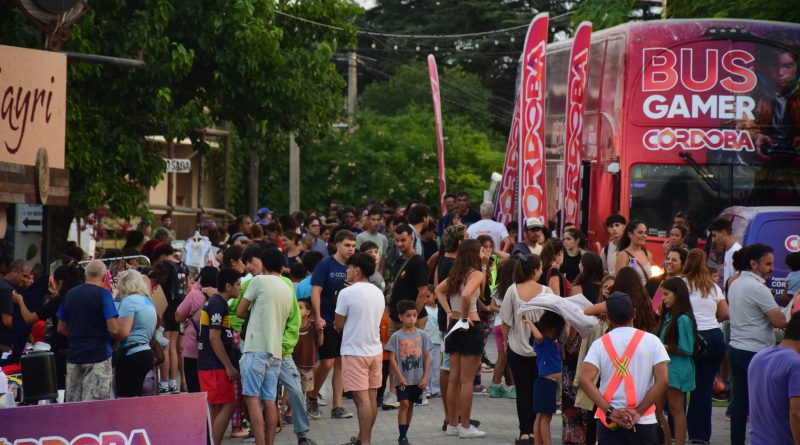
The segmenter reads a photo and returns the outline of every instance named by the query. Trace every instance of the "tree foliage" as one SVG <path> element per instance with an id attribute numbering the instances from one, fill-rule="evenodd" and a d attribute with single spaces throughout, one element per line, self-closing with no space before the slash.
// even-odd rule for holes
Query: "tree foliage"
<path id="1" fill-rule="evenodd" d="M 147 2 L 109 0 L 93 3 L 90 12 L 72 27 L 72 38 L 64 49 L 69 51 L 144 59 L 145 67 L 137 70 L 70 62 L 68 69 L 67 166 L 71 175 L 71 208 L 79 217 L 101 206 L 107 206 L 115 215 L 124 217 L 143 212 L 143 190 L 155 186 L 163 176 L 162 147 L 145 142 L 146 135 L 164 135 L 167 139 L 192 137 L 201 151 L 208 148 L 197 141 L 197 130 L 209 125 L 234 124 L 243 147 L 260 151 L 265 156 L 275 141 L 292 130 L 317 135 L 336 119 L 341 109 L 342 80 L 330 58 L 337 41 L 347 44 L 354 36 L 350 22 L 360 9 L 348 1 L 304 2 L 256 0 L 155 0 Z M 0 43 L 26 47 L 43 48 L 42 38 L 10 1 L 0 5 Z M 333 24 L 346 30 L 312 29 L 277 13 L 275 9 Z"/>
<path id="2" fill-rule="evenodd" d="M 494 118 L 492 124 L 493 128 L 504 133 L 508 130 L 512 116 L 518 60 L 525 40 L 526 26 L 537 13 L 547 11 L 551 14 L 551 34 L 568 29 L 570 25 L 569 17 L 563 15 L 567 10 L 567 3 L 559 0 L 517 0 L 497 1 L 475 0 L 379 0 L 375 8 L 368 10 L 363 21 L 357 22 L 367 30 L 400 34 L 427 35 L 447 35 L 472 33 L 517 27 L 517 29 L 503 33 L 442 39 L 361 36 L 359 46 L 367 57 L 377 60 L 380 70 L 391 73 L 410 60 L 424 60 L 428 53 L 434 53 L 441 66 L 461 66 L 467 72 L 478 75 L 482 83 L 491 93 L 490 109 Z M 400 50 L 394 52 L 393 45 L 398 45 Z"/>
<path id="3" fill-rule="evenodd" d="M 369 85 L 362 95 L 362 111 L 347 130 L 340 130 L 317 140 L 304 142 L 301 161 L 303 171 L 302 200 L 305 206 L 321 208 L 333 199 L 350 203 L 361 203 L 368 199 L 382 200 L 392 198 L 404 203 L 414 199 L 434 204 L 438 199 L 438 170 L 436 141 L 430 87 L 426 64 L 413 62 L 398 68 L 394 76 L 387 80 Z M 504 155 L 504 141 L 488 128 L 487 114 L 478 112 L 488 107 L 490 93 L 481 85 L 477 77 L 459 68 L 451 68 L 440 71 L 447 186 L 450 191 L 465 189 L 476 199 L 487 186 L 491 172 L 501 169 Z M 467 101 L 451 84 L 473 92 L 468 106 L 453 106 L 449 100 L 457 98 Z"/>
<path id="4" fill-rule="evenodd" d="M 735 18 L 778 21 L 796 23 L 800 23 L 800 8 L 789 6 L 789 2 L 782 0 L 741 0 L 733 2 L 716 0 L 670 0 L 667 7 L 667 13 L 670 18 L 698 18 L 702 17 L 725 18 Z"/>

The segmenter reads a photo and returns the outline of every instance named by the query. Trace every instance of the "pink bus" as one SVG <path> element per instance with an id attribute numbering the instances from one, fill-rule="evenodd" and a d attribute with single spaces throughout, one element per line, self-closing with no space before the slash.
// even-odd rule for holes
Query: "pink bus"
<path id="1" fill-rule="evenodd" d="M 607 241 L 604 219 L 614 212 L 647 222 L 649 230 L 648 246 L 660 264 L 673 216 L 681 210 L 690 216 L 694 236 L 705 238 L 703 231 L 708 222 L 729 206 L 780 206 L 800 203 L 800 29 L 800 25 L 764 21 L 703 19 L 632 22 L 592 34 L 583 138 L 580 227 L 587 233 L 590 243 Z M 549 44 L 547 51 L 546 147 L 549 215 L 555 215 L 561 206 L 567 71 L 572 40 Z"/>

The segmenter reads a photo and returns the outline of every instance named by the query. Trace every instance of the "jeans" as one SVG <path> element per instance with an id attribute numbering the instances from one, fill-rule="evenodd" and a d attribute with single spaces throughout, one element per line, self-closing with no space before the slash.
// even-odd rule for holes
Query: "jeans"
<path id="1" fill-rule="evenodd" d="M 709 442 L 711 437 L 712 429 L 711 417 L 712 413 L 712 403 L 711 399 L 713 390 L 715 376 L 720 367 L 725 351 L 725 344 L 722 331 L 718 328 L 697 332 L 701 337 L 705 339 L 708 345 L 708 354 L 702 358 L 694 358 L 696 389 L 691 392 L 690 401 L 687 412 L 687 418 L 688 436 L 690 440 L 701 440 Z"/>
<path id="2" fill-rule="evenodd" d="M 281 361 L 280 368 L 280 372 L 278 381 L 286 390 L 288 401 L 292 411 L 292 422 L 294 431 L 299 440 L 305 437 L 310 428 L 309 421 L 306 409 L 305 396 L 301 387 L 300 375 L 292 358 L 291 355 L 286 355 Z"/>
<path id="3" fill-rule="evenodd" d="M 387 380 L 390 376 L 390 360 L 386 359 L 387 360 L 382 360 L 382 368 L 381 385 L 378 390 L 376 398 L 377 398 L 378 402 L 382 402 L 384 398 L 387 385 L 386 384 Z M 379 407 L 383 403 L 378 403 Z"/>
<path id="4" fill-rule="evenodd" d="M 427 390 L 432 394 L 436 394 L 440 393 L 440 387 L 439 378 L 441 362 L 442 349 L 442 345 L 438 344 L 434 344 L 430 352 L 430 363 L 429 384 Z"/>
<path id="5" fill-rule="evenodd" d="M 242 395 L 248 397 L 258 397 L 262 400 L 269 401 L 275 401 L 277 396 L 277 389 L 281 368 L 281 360 L 274 358 L 271 354 L 264 352 L 245 352 L 240 359 L 240 373 L 242 385 Z"/>
<path id="6" fill-rule="evenodd" d="M 516 398 L 516 406 L 519 423 L 519 435 L 532 435 L 534 418 L 533 409 L 533 383 L 538 376 L 538 369 L 536 361 L 536 357 L 525 357 L 514 352 L 509 348 L 507 352 L 507 357 L 508 363 L 515 381 L 517 397 Z"/>
<path id="7" fill-rule="evenodd" d="M 749 365 L 756 352 L 737 349 L 730 347 L 728 353 L 732 383 L 731 420 L 730 424 L 731 430 L 731 445 L 744 445 L 746 437 L 746 429 L 747 417 L 749 413 L 749 402 L 747 374 Z"/>

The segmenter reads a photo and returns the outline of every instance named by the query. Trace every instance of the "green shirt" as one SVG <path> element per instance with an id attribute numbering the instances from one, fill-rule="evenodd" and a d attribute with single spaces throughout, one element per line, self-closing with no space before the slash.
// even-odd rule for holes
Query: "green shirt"
<path id="1" fill-rule="evenodd" d="M 299 339 L 299 329 L 302 321 L 298 303 L 295 297 L 295 286 L 289 279 L 281 275 L 280 278 L 288 285 L 292 292 L 293 299 L 286 325 L 281 342 L 282 352 L 284 357 L 291 355 Z M 231 325 L 234 330 L 240 333 L 245 320 L 235 315 L 238 306 L 253 279 L 243 282 L 240 295 L 236 298 L 229 301 L 229 308 Z M 244 343 L 244 338 L 241 339 L 242 343 Z"/>

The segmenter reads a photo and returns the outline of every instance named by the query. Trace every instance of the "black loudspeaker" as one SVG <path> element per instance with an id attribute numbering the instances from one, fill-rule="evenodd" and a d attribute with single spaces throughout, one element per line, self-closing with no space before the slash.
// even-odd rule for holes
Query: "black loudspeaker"
<path id="1" fill-rule="evenodd" d="M 45 400 L 56 399 L 58 395 L 57 390 L 57 384 L 55 360 L 54 353 L 49 351 L 36 351 L 22 356 L 20 362 L 22 370 L 23 390 L 24 398 L 23 403 L 32 403 L 41 400 Z"/>

